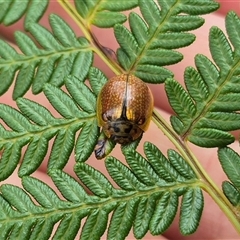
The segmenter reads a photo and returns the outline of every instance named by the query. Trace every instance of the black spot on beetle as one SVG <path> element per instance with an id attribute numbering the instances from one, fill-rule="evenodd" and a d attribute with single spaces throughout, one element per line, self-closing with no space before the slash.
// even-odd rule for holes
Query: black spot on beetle
<path id="1" fill-rule="evenodd" d="M 114 131 L 115 133 L 119 133 L 120 132 L 120 128 L 116 126 L 113 126 Z"/>
<path id="2" fill-rule="evenodd" d="M 128 134 L 130 133 L 132 129 L 132 125 L 130 125 L 124 129 L 124 132 Z"/>

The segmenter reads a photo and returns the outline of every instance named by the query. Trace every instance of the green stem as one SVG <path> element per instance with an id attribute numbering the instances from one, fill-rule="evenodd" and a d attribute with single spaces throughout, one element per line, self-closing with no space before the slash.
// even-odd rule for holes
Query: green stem
<path id="1" fill-rule="evenodd" d="M 235 228 L 238 233 L 240 233 L 240 224 L 236 214 L 234 208 L 228 200 L 223 193 L 212 180 L 189 148 L 187 142 L 183 142 L 181 138 L 176 134 L 172 128 L 161 116 L 155 109 L 153 115 L 153 120 L 159 128 L 169 139 L 175 146 L 181 154 L 182 156 L 188 163 L 192 168 L 199 179 L 201 183 L 201 188 L 207 192 L 218 205 L 228 218 Z"/>
<path id="2" fill-rule="evenodd" d="M 92 49 L 106 64 L 115 74 L 119 74 L 123 71 L 122 69 L 113 59 L 109 58 L 103 50 L 104 48 L 95 37 L 88 26 L 89 24 L 87 21 L 87 19 L 83 19 L 78 13 L 75 7 L 68 1 L 70 0 L 57 0 L 58 2 L 68 14 L 76 23 L 82 31 L 84 35 L 90 43 L 92 45 Z"/>

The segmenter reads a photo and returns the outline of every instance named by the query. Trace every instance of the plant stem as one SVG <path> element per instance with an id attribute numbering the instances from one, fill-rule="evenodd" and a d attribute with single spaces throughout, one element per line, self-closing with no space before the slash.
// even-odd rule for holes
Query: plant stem
<path id="1" fill-rule="evenodd" d="M 84 35 L 90 43 L 92 45 L 92 49 L 106 64 L 115 74 L 119 74 L 123 71 L 121 67 L 106 54 L 103 50 L 107 48 L 103 47 L 95 37 L 91 31 L 88 27 L 89 23 L 88 25 L 87 19 L 83 19 L 78 13 L 75 8 L 69 1 L 70 0 L 57 0 L 58 2 L 69 15 L 76 23 L 82 31 Z"/>
<path id="2" fill-rule="evenodd" d="M 161 130 L 169 139 L 175 146 L 181 154 L 182 156 L 188 163 L 192 168 L 199 179 L 201 183 L 200 185 L 202 189 L 206 191 L 218 205 L 228 218 L 235 228 L 238 233 L 240 233 L 240 224 L 239 222 L 233 206 L 228 200 L 223 193 L 212 180 L 189 148 L 186 142 L 182 141 L 182 139 L 176 134 L 172 128 L 161 116 L 155 109 L 153 115 L 153 120 L 155 123 Z"/>

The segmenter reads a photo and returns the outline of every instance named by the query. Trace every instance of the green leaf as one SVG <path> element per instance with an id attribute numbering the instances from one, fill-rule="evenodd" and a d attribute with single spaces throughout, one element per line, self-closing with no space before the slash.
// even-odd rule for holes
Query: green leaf
<path id="1" fill-rule="evenodd" d="M 144 186 L 135 176 L 131 171 L 131 170 L 124 165 L 115 158 L 113 157 L 107 157 L 107 159 L 105 161 L 106 167 L 110 175 L 113 179 L 118 185 L 120 187 L 125 190 L 132 191 L 130 190 L 135 190 L 141 187 L 145 187 Z"/>
<path id="2" fill-rule="evenodd" d="M 37 137 L 34 137 L 28 146 L 26 151 L 23 157 L 22 163 L 18 173 L 19 176 L 22 177 L 26 175 L 30 175 L 32 173 L 39 167 L 43 160 L 47 152 L 48 146 L 48 141 L 44 136 L 38 137 L 40 136 L 35 136 Z"/>
<path id="3" fill-rule="evenodd" d="M 74 61 L 77 55 L 77 53 L 71 53 L 67 55 L 69 56 L 64 55 L 60 56 L 57 57 L 59 57 L 56 62 L 58 63 L 56 68 L 51 72 L 51 78 L 47 81 L 51 84 L 55 86 L 59 87 L 62 85 L 63 85 L 65 77 L 71 74 L 72 66 L 73 68 Z"/>
<path id="4" fill-rule="evenodd" d="M 29 192 L 31 192 L 31 194 L 37 202 L 41 205 L 46 208 L 53 208 L 57 206 L 61 206 L 61 201 L 60 199 L 54 191 L 45 183 L 35 178 L 31 177 L 23 177 L 22 180 L 23 187 Z M 46 192 L 48 193 L 46 196 Z"/>
<path id="5" fill-rule="evenodd" d="M 54 168 L 58 168 L 62 169 L 66 164 L 74 147 L 75 139 L 75 133 L 90 119 L 94 116 L 90 116 L 90 117 L 75 105 L 79 113 L 75 112 L 74 115 L 78 114 L 76 119 L 75 115 L 68 119 L 54 118 L 49 111 L 42 106 L 34 102 L 27 99 L 19 98 L 17 103 L 21 112 L 18 111 L 13 108 L 6 105 L 0 105 L 0 115 L 3 121 L 7 121 L 10 130 L 7 130 L 0 124 L 0 148 L 3 153 L 0 163 L 0 178 L 1 180 L 5 179 L 13 173 L 22 157 L 22 160 L 18 173 L 21 177 L 32 173 L 39 167 L 47 153 L 48 149 L 48 144 L 51 139 L 58 134 L 53 144 L 48 165 L 48 170 Z M 49 85 L 57 90 L 50 93 L 51 94 L 55 93 L 61 97 L 62 92 L 67 97 L 66 104 L 75 104 L 73 100 L 67 95 L 57 88 Z M 90 155 L 93 150 L 97 136 L 96 132 L 92 131 L 93 140 L 87 142 L 87 144 L 92 144 L 93 146 Z M 25 153 L 23 157 L 22 156 L 22 148 L 26 145 Z M 89 140 L 91 140 L 91 130 L 90 132 Z M 97 124 L 95 123 L 96 128 L 98 132 Z M 55 99 L 57 105 L 59 102 Z"/>
<path id="6" fill-rule="evenodd" d="M 84 201 L 89 200 L 89 198 L 87 194 L 81 185 L 74 179 L 70 176 L 63 172 L 59 170 L 51 170 L 50 173 L 50 175 L 57 188 L 58 188 L 63 196 L 69 201 L 73 203 L 78 203 Z"/>
<path id="7" fill-rule="evenodd" d="M 37 0 L 31 0 L 33 1 L 29 1 L 30 5 L 30 6 L 27 10 L 26 17 L 24 23 L 25 28 L 28 29 L 28 25 L 32 23 L 33 22 L 38 22 L 41 18 L 45 12 L 48 6 L 49 2 L 48 0 L 43 0 L 40 2 Z"/>
<path id="8" fill-rule="evenodd" d="M 18 55 L 15 49 L 10 45 L 6 42 L 2 40 L 0 40 L 0 54 L 3 59 L 8 60 L 15 60 L 13 59 L 17 60 L 18 59 Z"/>
<path id="9" fill-rule="evenodd" d="M 36 212 L 36 207 L 35 205 L 27 193 L 20 188 L 10 184 L 5 184 L 0 187 L 0 191 L 1 191 L 3 197 L 16 209 L 21 213 L 32 213 Z"/>
<path id="10" fill-rule="evenodd" d="M 192 169 L 176 151 L 168 151 L 168 159 L 154 146 L 145 147 L 146 159 L 134 150 L 136 142 L 131 150 L 123 149 L 130 167 L 111 157 L 106 159 L 106 167 L 120 189 L 115 189 L 101 173 L 85 164 L 80 162 L 75 165 L 79 167 L 78 174 L 83 181 L 83 188 L 76 180 L 56 168 L 63 168 L 67 162 L 76 141 L 75 153 L 78 161 L 85 161 L 93 151 L 99 131 L 97 126 L 95 113 L 96 105 L 96 96 L 107 79 L 100 71 L 92 68 L 93 54 L 87 40 L 83 38 L 77 39 L 70 27 L 59 17 L 51 14 L 50 21 L 53 34 L 36 23 L 28 23 L 34 41 L 20 32 L 17 36 L 22 53 L 18 53 L 6 45 L 0 43 L 0 78 L 7 79 L 1 84 L 4 93 L 11 84 L 15 75 L 18 75 L 15 90 L 15 98 L 24 94 L 32 85 L 34 93 L 40 93 L 43 88 L 51 103 L 64 118 L 54 118 L 47 109 L 29 100 L 19 99 L 18 104 L 21 112 L 10 109 L 4 118 L 11 122 L 9 131 L 0 125 L 0 149 L 4 151 L 0 164 L 7 166 L 3 171 L 5 177 L 15 169 L 20 159 L 23 146 L 27 145 L 25 157 L 20 168 L 20 174 L 27 174 L 36 169 L 45 155 L 49 141 L 56 135 L 50 157 L 48 172 L 65 199 L 61 201 L 52 189 L 36 179 L 24 177 L 25 188 L 39 204 L 35 205 L 26 193 L 15 188 L 10 191 L 9 199 L 0 197 L 0 233 L 8 239 L 74 239 L 80 227 L 81 218 L 86 217 L 81 238 L 99 239 L 107 227 L 108 212 L 114 211 L 108 234 L 109 238 L 125 239 L 133 225 L 135 237 L 142 238 L 148 230 L 159 232 L 166 230 L 175 215 L 179 196 L 188 194 L 187 190 L 194 192 L 198 181 Z M 173 64 L 181 59 L 181 55 L 173 50 L 191 43 L 194 39 L 191 34 L 184 32 L 197 26 L 203 19 L 191 16 L 201 14 L 215 10 L 214 5 L 202 3 L 194 0 L 194 7 L 189 0 L 177 4 L 172 0 L 149 1 L 149 5 L 140 0 L 139 4 L 142 17 L 134 13 L 130 15 L 130 31 L 119 25 L 121 30 L 118 38 L 123 40 L 117 53 L 121 63 L 126 70 L 142 78 L 146 82 L 159 83 L 172 76 L 171 72 L 162 67 L 168 64 Z M 201 128 L 201 117 L 209 118 L 215 113 L 224 113 L 223 108 L 219 108 L 215 100 L 221 100 L 225 84 L 220 68 L 214 83 L 219 95 L 213 96 L 208 87 L 207 78 L 200 73 L 189 77 L 189 94 L 185 91 L 183 95 L 184 103 L 192 121 L 187 122 L 179 116 L 172 118 L 179 132 L 192 134 L 193 130 Z M 76 0 L 80 20 L 85 19 L 86 26 L 90 29 L 91 23 L 106 24 L 102 18 L 103 23 L 96 21 L 98 16 L 120 16 L 118 12 L 137 6 L 138 1 L 120 1 Z M 200 107 L 210 105 L 203 96 L 202 105 L 197 103 L 202 95 L 193 88 L 207 89 L 213 104 L 204 112 Z M 59 89 L 69 74 L 80 80 L 67 87 L 70 96 Z M 225 119 L 232 123 L 231 129 L 236 128 L 237 113 L 229 112 Z M 174 17 L 179 17 L 179 28 L 172 31 L 169 24 Z M 197 224 L 196 217 L 191 215 L 191 229 L 183 229 L 190 233 Z M 86 76 L 90 77 L 92 92 L 84 83 Z M 219 114 L 214 122 L 208 122 L 222 127 L 217 119 L 225 116 Z M 187 207 L 190 213 L 196 205 L 194 201 Z M 82 126 L 83 128 L 77 140 L 75 140 L 75 134 Z M 92 190 L 93 196 L 87 194 L 84 187 L 88 187 Z M 41 5 L 35 19 L 39 19 L 43 9 Z M 229 76 L 236 76 L 238 66 L 235 58 L 236 70 Z M 51 233 L 56 222 L 55 236 Z M 44 145 L 40 144 L 40 138 L 44 138 Z M 238 81 L 230 77 L 227 81 Z M 136 55 L 134 52 L 134 44 L 136 44 Z M 26 66 L 35 66 L 25 70 Z M 196 120 L 197 128 L 192 124 Z M 115 17 L 114 22 L 121 21 Z M 36 46 L 34 42 L 38 42 L 40 46 Z M 194 85 L 196 78 L 198 82 Z"/>
<path id="11" fill-rule="evenodd" d="M 240 156 L 234 151 L 230 148 L 225 147 L 227 148 L 222 148 L 218 150 L 218 157 L 222 167 L 224 171 L 232 183 L 238 188 L 240 188 Z"/>
<path id="12" fill-rule="evenodd" d="M 180 6 L 179 6 L 182 11 L 183 12 L 188 14 L 197 15 L 201 13 L 202 14 L 210 13 L 210 12 L 214 11 L 219 8 L 219 3 L 212 1 L 205 1 L 191 0 L 187 0 L 180 3 Z"/>
<path id="13" fill-rule="evenodd" d="M 56 217 L 54 218 L 49 218 L 45 220 L 42 219 L 38 220 L 31 233 L 31 240 L 34 239 L 42 239 L 46 240 L 50 238 L 53 230 L 54 224 L 59 221 L 60 217 Z"/>
<path id="14" fill-rule="evenodd" d="M 88 196 L 78 183 L 68 175 L 60 171 L 55 170 L 50 173 L 57 186 L 63 194 L 73 201 L 73 203 L 60 200 L 56 193 L 44 183 L 32 177 L 24 177 L 22 181 L 24 188 L 32 194 L 32 195 L 40 205 L 35 205 L 28 194 L 23 190 L 12 185 L 6 184 L 1 186 L 0 205 L 1 237 L 5 235 L 10 239 L 14 238 L 21 239 L 41 239 L 49 239 L 52 233 L 55 223 L 60 222 L 53 239 L 59 239 L 58 236 L 74 237 L 77 233 L 79 229 L 81 219 L 90 214 L 90 211 L 82 208 L 81 206 L 83 201 L 89 201 Z M 102 206 L 102 211 L 108 213 L 113 210 L 115 204 L 106 204 L 106 206 Z M 9 222 L 6 224 L 2 224 L 7 218 Z M 64 231 L 69 230 L 70 232 L 65 233 Z M 102 231 L 105 230 L 101 228 Z"/>
<path id="15" fill-rule="evenodd" d="M 89 50 L 87 51 L 81 51 L 79 52 L 74 60 L 74 64 L 72 66 L 71 75 L 73 75 L 77 77 L 79 79 L 83 81 L 86 77 L 91 66 L 93 62 L 93 52 Z"/>
<path id="16" fill-rule="evenodd" d="M 240 128 L 240 115 L 239 113 L 235 113 L 217 112 L 210 112 L 206 114 L 206 118 L 201 119 L 199 122 L 203 128 L 210 128 L 215 127 L 219 128 L 225 131 L 229 131 L 234 130 Z"/>
<path id="17" fill-rule="evenodd" d="M 169 101 L 171 105 L 174 110 L 179 116 L 180 118 L 185 120 L 191 118 L 195 116 L 196 112 L 196 108 L 192 100 L 188 94 L 178 82 L 173 79 L 170 79 L 169 77 L 165 83 L 165 87 Z"/>
<path id="18" fill-rule="evenodd" d="M 173 151 L 169 153 L 169 160 L 161 159 L 169 164 L 167 164 L 173 174 L 178 173 L 177 177 L 167 184 L 163 180 L 160 185 L 158 180 L 162 178 L 161 173 L 156 170 L 159 162 L 158 156 L 155 154 L 158 149 L 148 143 L 151 149 L 148 154 L 156 161 L 156 165 L 153 160 L 146 161 L 141 155 L 130 148 L 124 151 L 130 164 L 130 169 L 119 161 L 112 157 L 106 158 L 106 166 L 109 173 L 115 181 L 123 189 L 115 189 L 107 178 L 97 170 L 84 163 L 77 163 L 75 166 L 75 172 L 84 186 L 80 185 L 74 178 L 60 170 L 54 169 L 49 169 L 49 173 L 55 185 L 65 199 L 61 200 L 51 188 L 39 180 L 31 177 L 23 177 L 22 183 L 27 193 L 20 188 L 9 185 L 3 185 L 1 188 L 2 195 L 0 195 L 0 222 L 8 220 L 9 229 L 0 227 L 1 233 L 11 234 L 11 236 L 16 237 L 28 235 L 27 239 L 38 238 L 48 239 L 52 233 L 54 225 L 58 223 L 53 239 L 57 239 L 61 236 L 71 239 L 75 237 L 79 229 L 81 220 L 86 217 L 85 223 L 82 229 L 81 238 L 86 239 L 99 239 L 105 231 L 108 225 L 108 214 L 113 211 L 112 217 L 109 223 L 108 234 L 108 238 L 125 239 L 132 227 L 136 238 L 143 238 L 147 231 L 150 230 L 152 234 L 158 234 L 166 230 L 175 216 L 178 206 L 178 197 L 190 191 L 194 192 L 198 180 L 191 174 L 185 178 L 179 174 L 185 175 L 186 167 L 179 154 Z M 191 203 L 185 203 L 186 211 L 190 212 L 195 211 L 196 198 L 192 198 Z M 189 222 L 190 226 L 196 226 L 196 218 L 192 214 Z M 147 183 L 146 177 L 151 177 L 151 185 L 141 183 L 138 179 L 143 178 L 144 182 Z M 89 188 L 93 193 L 89 196 L 83 187 Z M 38 202 L 38 206 L 34 204 L 28 193 Z M 149 170 L 153 177 L 147 175 Z M 182 166 L 185 170 L 179 170 Z M 12 233 L 8 232 L 10 228 Z M 192 229 L 185 231 L 192 231 Z"/>
<path id="19" fill-rule="evenodd" d="M 237 206 L 236 207 L 240 205 L 240 193 L 239 189 L 238 189 L 233 185 L 229 182 L 228 181 L 224 181 L 222 184 L 222 188 L 224 193 L 228 199 L 233 205 L 233 206 Z"/>
<path id="20" fill-rule="evenodd" d="M 156 48 L 173 49 L 177 49 L 189 45 L 195 41 L 196 36 L 190 33 L 178 32 L 167 32 L 160 35 L 159 34 L 159 38 L 154 39 L 154 40 L 151 45 L 151 48 Z"/>
<path id="21" fill-rule="evenodd" d="M 163 195 L 159 200 L 156 207 L 156 211 L 154 213 L 149 226 L 151 234 L 156 235 L 158 235 L 164 232 L 169 227 L 173 220 L 177 212 L 178 204 L 178 198 L 176 194 L 174 193 L 167 193 L 167 192 L 163 194 Z"/>
<path id="22" fill-rule="evenodd" d="M 140 0 L 139 3 L 140 8 L 141 12 L 149 27 L 149 31 L 150 33 L 154 32 L 156 28 L 158 28 L 161 18 L 160 12 L 158 7 L 154 1 L 149 1 L 147 5 L 145 1 L 144 3 L 144 0 Z"/>
<path id="23" fill-rule="evenodd" d="M 96 26 L 102 28 L 108 28 L 112 27 L 116 24 L 120 23 L 124 23 L 127 19 L 127 17 L 123 14 L 115 12 L 109 12 L 103 11 L 105 12 L 97 12 L 94 17 L 94 18 L 91 23 Z"/>
<path id="24" fill-rule="evenodd" d="M 110 196 L 112 192 L 113 188 L 113 187 L 106 177 L 100 172 L 96 170 L 90 166 L 86 164 L 82 163 L 77 163 L 75 166 L 75 172 L 79 178 L 88 188 L 88 189 L 96 195 L 102 198 L 105 198 Z"/>
<path id="25" fill-rule="evenodd" d="M 10 25 L 14 23 L 21 18 L 23 14 L 24 14 L 26 10 L 28 5 L 28 1 L 11 1 L 10 6 L 8 6 L 7 10 L 5 13 L 4 19 L 2 20 L 5 25 Z"/>
<path id="26" fill-rule="evenodd" d="M 151 166 L 140 154 L 133 150 L 129 150 L 125 152 L 125 154 L 126 160 L 129 165 L 136 176 L 138 176 L 139 181 L 140 181 L 146 185 L 149 186 L 153 186 L 157 182 L 161 183 L 162 181 L 155 172 L 153 168 Z"/>
<path id="27" fill-rule="evenodd" d="M 20 223 L 16 223 L 13 228 L 11 232 L 11 236 L 10 239 L 29 239 L 30 233 L 31 235 L 31 230 L 29 229 L 33 228 L 36 221 L 30 220 L 26 220 L 25 224 Z"/>
<path id="28" fill-rule="evenodd" d="M 1 11 L 0 16 L 0 22 L 1 22 L 5 25 L 11 25 L 13 24 L 22 18 L 25 13 L 26 15 L 24 21 L 24 25 L 27 30 L 27 28 L 28 24 L 32 22 L 38 22 L 45 12 L 48 5 L 48 1 L 44 0 L 40 2 L 37 0 L 25 1 L 23 2 L 19 0 L 13 1 L 14 0 L 8 1 L 2 1 L 0 4 Z"/>
<path id="29" fill-rule="evenodd" d="M 101 2 L 101 5 L 99 6 L 99 10 L 103 10 L 116 11 L 123 11 L 129 9 L 131 9 L 137 6 L 137 0 L 131 0 L 118 2 L 114 0 L 109 0 Z"/>
<path id="30" fill-rule="evenodd" d="M 218 28 L 216 27 L 212 27 L 210 31 L 210 35 L 209 38 L 210 44 L 209 42 L 211 54 L 214 60 L 219 68 L 223 70 L 222 71 L 227 73 L 231 68 L 231 67 L 233 64 L 233 53 L 230 45 L 226 37 L 222 31 Z"/>
<path id="31" fill-rule="evenodd" d="M 135 218 L 135 213 L 136 209 L 139 199 L 135 198 L 134 200 L 134 198 L 124 203 L 120 203 L 115 210 L 112 216 L 110 224 L 108 231 L 108 236 L 107 234 L 108 239 L 117 239 L 121 240 L 122 239 L 124 240 L 125 238 L 128 234 L 132 226 L 133 222 Z"/>
<path id="32" fill-rule="evenodd" d="M 74 1 L 74 2 L 76 9 L 80 15 L 84 18 L 86 18 L 89 10 L 88 7 L 87 3 L 77 0 Z"/>
<path id="33" fill-rule="evenodd" d="M 185 193 L 183 195 L 180 213 L 180 230 L 183 235 L 187 235 L 191 234 L 195 232 L 199 224 L 203 209 L 203 196 L 202 192 L 200 188 L 193 188 L 195 189 L 190 189 Z"/>
<path id="34" fill-rule="evenodd" d="M 29 55 L 30 56 L 35 54 L 36 55 L 41 54 L 41 50 L 37 47 L 33 40 L 27 35 L 22 32 L 19 31 L 15 31 L 14 34 L 15 39 L 17 44 L 20 49 L 25 55 Z"/>
<path id="35" fill-rule="evenodd" d="M 0 219 L 3 220 L 5 219 L 3 218 L 9 217 L 7 216 L 14 217 L 18 216 L 18 213 L 12 209 L 10 204 L 8 203 L 6 199 L 5 200 L 1 194 L 0 197 L 0 208 L 1 210 L 0 217 L 1 215 Z"/>
<path id="36" fill-rule="evenodd" d="M 133 227 L 133 230 L 135 238 L 140 239 L 144 237 L 148 230 L 150 221 L 152 216 L 154 213 L 157 201 L 159 197 L 159 196 L 155 194 L 154 196 L 154 194 L 147 198 L 148 197 L 145 197 L 141 198 L 136 211 L 136 216 Z"/>
<path id="37" fill-rule="evenodd" d="M 166 24 L 165 28 L 168 29 L 169 29 L 169 31 L 177 32 L 190 31 L 196 29 L 200 27 L 204 24 L 204 19 L 200 18 L 202 17 L 195 16 L 191 16 L 185 15 L 179 16 L 179 15 L 177 16 L 171 16 Z"/>
<path id="38" fill-rule="evenodd" d="M 183 130 L 184 130 L 184 126 L 182 121 L 177 117 L 175 116 L 171 116 L 170 119 L 171 124 L 173 128 L 179 135 L 182 134 Z"/>
<path id="39" fill-rule="evenodd" d="M 0 165 L 0 179 L 1 181 L 6 179 L 7 178 L 13 173 L 16 168 L 18 163 L 19 163 L 21 156 L 21 148 L 23 144 L 18 141 L 13 144 L 8 144 L 4 150 L 3 154 L 1 158 Z"/>
<path id="40" fill-rule="evenodd" d="M 211 147 L 222 146 L 222 147 L 232 143 L 235 139 L 231 134 L 220 130 L 209 128 L 200 128 L 202 129 L 195 128 L 191 133 L 191 135 L 189 135 L 188 140 L 197 145 L 202 147 L 206 147 L 210 148 Z"/>
<path id="41" fill-rule="evenodd" d="M 22 65 L 21 69 L 19 70 L 17 78 L 15 83 L 15 87 L 13 93 L 13 99 L 17 99 L 19 97 L 24 95 L 29 89 L 31 85 L 35 71 L 36 63 L 35 64 L 29 65 Z"/>
<path id="42" fill-rule="evenodd" d="M 64 92 L 58 88 L 52 85 L 48 84 L 46 84 L 44 89 L 44 93 L 54 108 L 65 118 L 69 119 L 75 117 L 77 118 L 80 114 L 80 110 L 72 99 Z"/>
<path id="43" fill-rule="evenodd" d="M 167 159 L 158 148 L 154 145 L 148 142 L 144 144 L 144 151 L 146 155 L 148 160 L 157 174 L 164 180 L 167 182 L 173 182 L 177 180 L 177 179 L 181 179 L 178 172 L 175 169 L 170 163 Z"/>
<path id="44" fill-rule="evenodd" d="M 240 44 L 238 40 L 239 38 L 240 40 L 240 34 L 238 30 L 240 27 L 240 22 L 239 18 L 236 13 L 235 13 L 232 11 L 228 13 L 226 19 L 226 29 L 230 40 L 232 44 L 236 51 L 235 52 L 239 57 L 240 55 Z"/>
<path id="45" fill-rule="evenodd" d="M 35 94 L 37 94 L 43 91 L 44 85 L 45 83 L 49 82 L 49 80 L 52 76 L 57 59 L 54 58 L 47 61 L 43 60 L 39 63 L 38 68 L 38 70 L 32 83 L 32 92 Z"/>
<path id="46" fill-rule="evenodd" d="M 86 25 L 90 25 L 92 24 L 98 27 L 108 28 L 113 26 L 118 23 L 122 23 L 126 21 L 127 19 L 125 15 L 119 12 L 119 11 L 123 11 L 131 9 L 137 6 L 137 0 L 133 0 L 127 1 L 117 2 L 113 0 L 98 1 L 96 0 L 89 1 L 83 0 L 75 0 L 74 2 L 76 9 L 82 18 L 83 18 L 86 23 Z"/>
<path id="47" fill-rule="evenodd" d="M 65 214 L 65 215 L 61 221 L 52 239 L 54 240 L 63 239 L 74 239 L 79 229 L 80 229 L 81 221 L 83 217 L 81 214 L 76 213 L 74 214 Z"/>
<path id="48" fill-rule="evenodd" d="M 36 129 L 22 114 L 13 108 L 9 106 L 4 104 L 0 104 L 0 118 L 12 129 L 17 132 L 21 132 L 23 133 L 31 130 Z"/>
<path id="49" fill-rule="evenodd" d="M 83 227 L 82 232 L 80 237 L 82 240 L 86 240 L 90 239 L 95 240 L 100 239 L 103 234 L 104 233 L 107 226 L 108 220 L 108 216 L 107 212 L 99 210 L 93 210 L 89 216 L 88 217 Z"/>
<path id="50" fill-rule="evenodd" d="M 118 41 L 118 43 L 122 46 L 121 50 L 127 55 L 127 58 L 129 58 L 130 62 L 135 61 L 137 56 L 138 51 L 139 51 L 137 42 L 136 41 L 130 32 L 125 26 L 118 24 L 114 26 L 114 32 L 115 36 Z M 121 64 L 122 59 L 120 57 L 119 60 Z M 128 68 L 130 67 L 129 65 Z"/>
<path id="51" fill-rule="evenodd" d="M 199 72 L 203 80 L 206 84 L 208 88 L 209 93 L 213 94 L 215 92 L 218 85 L 218 83 L 220 75 L 218 70 L 214 64 L 205 56 L 200 54 L 197 54 L 195 58 L 195 62 L 197 69 Z"/>
<path id="52" fill-rule="evenodd" d="M 28 117 L 30 120 L 38 125 L 43 126 L 47 126 L 49 123 L 54 121 L 55 120 L 51 113 L 44 107 L 37 103 L 25 98 L 18 98 L 17 101 L 17 105 L 18 107 L 24 115 Z"/>
<path id="53" fill-rule="evenodd" d="M 163 83 L 165 80 L 166 79 L 173 76 L 173 73 L 166 69 L 162 67 L 151 65 L 138 65 L 134 74 L 135 75 L 146 82 L 151 83 Z"/>
<path id="54" fill-rule="evenodd" d="M 55 50 L 59 51 L 63 50 L 63 48 L 58 41 L 54 37 L 50 32 L 49 30 L 48 30 L 44 27 L 36 23 L 31 23 L 28 27 L 31 34 L 36 38 L 38 42 L 44 49 L 49 50 Z"/>
<path id="55" fill-rule="evenodd" d="M 59 131 L 54 141 L 51 151 L 50 157 L 48 163 L 48 168 L 49 170 L 54 169 L 63 169 L 67 163 L 68 160 L 71 154 L 74 147 L 75 139 L 75 135 L 76 129 L 70 129 L 72 128 L 68 129 L 63 129 Z"/>
<path id="56" fill-rule="evenodd" d="M 212 106 L 211 110 L 214 111 L 221 111 L 221 110 L 225 112 L 236 111 L 239 109 L 239 105 L 237 103 L 236 99 L 239 99 L 240 95 L 240 93 L 228 93 L 227 95 L 225 91 L 224 93 L 220 94 L 217 100 Z"/>
<path id="57" fill-rule="evenodd" d="M 153 64 L 157 66 L 170 65 L 178 62 L 182 60 L 183 58 L 182 54 L 179 53 L 175 51 L 162 49 L 157 49 L 151 50 L 146 51 L 145 55 L 139 62 L 139 64 L 145 65 L 144 64 L 148 65 Z"/>
<path id="58" fill-rule="evenodd" d="M 168 155 L 169 161 L 174 168 L 178 171 L 178 173 L 186 179 L 192 179 L 196 178 L 196 175 L 188 163 L 184 160 L 180 154 L 173 150 L 169 149 L 168 151 Z"/>
<path id="59" fill-rule="evenodd" d="M 77 141 L 75 147 L 75 157 L 77 162 L 83 162 L 87 160 L 93 151 L 96 144 L 99 133 L 99 128 L 97 124 L 97 120 L 95 119 L 94 121 L 90 121 L 84 125 L 77 139 Z"/>
<path id="60" fill-rule="evenodd" d="M 199 104 L 206 104 L 206 99 L 208 98 L 209 94 L 208 88 L 206 83 L 205 82 L 202 78 L 200 74 L 193 68 L 191 67 L 187 67 L 184 73 L 184 75 L 185 83 L 188 91 L 192 99 L 196 102 L 196 104 L 197 108 Z"/>
<path id="61" fill-rule="evenodd" d="M 148 28 L 146 24 L 140 16 L 134 12 L 131 12 L 129 15 L 129 22 L 131 30 L 132 33 L 137 42 L 137 43 L 141 48 L 145 44 L 148 38 L 148 34 L 146 34 L 148 30 Z"/>
<path id="62" fill-rule="evenodd" d="M 2 1 L 0 4 L 1 7 L 0 20 L 2 22 L 4 17 L 6 14 L 10 6 L 11 2 L 9 1 Z"/>
<path id="63" fill-rule="evenodd" d="M 69 26 L 63 19 L 58 16 L 54 14 L 51 14 L 49 20 L 54 35 L 64 47 L 78 47 L 79 45 L 79 43 L 75 34 L 71 28 Z"/>
<path id="64" fill-rule="evenodd" d="M 89 81 L 92 89 L 95 95 L 97 96 L 105 83 L 107 82 L 107 78 L 104 74 L 104 73 L 99 70 L 99 69 L 92 67 L 91 66 L 89 73 Z"/>
<path id="65" fill-rule="evenodd" d="M 69 76 L 65 81 L 66 86 L 68 91 L 80 107 L 85 111 L 89 113 L 95 113 L 96 109 L 96 98 L 92 91 L 82 82 L 77 79 L 77 78 L 73 76 Z"/>
<path id="66" fill-rule="evenodd" d="M 6 81 L 1 81 L 0 88 L 0 95 L 4 94 L 9 88 L 11 85 L 14 79 L 15 73 L 18 68 L 17 66 L 13 67 L 10 68 L 8 67 L 3 67 L 1 70 L 0 74 L 0 78 L 5 80 Z"/>

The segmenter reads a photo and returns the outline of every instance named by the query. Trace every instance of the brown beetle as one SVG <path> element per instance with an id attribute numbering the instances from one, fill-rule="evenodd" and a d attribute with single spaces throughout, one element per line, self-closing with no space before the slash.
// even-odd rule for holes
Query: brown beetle
<path id="1" fill-rule="evenodd" d="M 150 123 L 153 109 L 153 98 L 150 90 L 146 84 L 141 80 L 133 75 L 122 74 L 111 78 L 103 87 L 98 97 L 97 104 L 97 112 L 98 124 L 102 129 L 107 138 L 116 143 L 124 145 L 131 143 L 140 137 L 147 129 Z M 102 158 L 105 156 L 101 150 L 101 154 L 97 154 L 97 150 L 101 147 L 98 143 L 98 149 L 95 149 L 96 158 Z M 98 156 L 103 154 L 104 156 Z M 103 141 L 101 145 L 103 146 Z"/>

